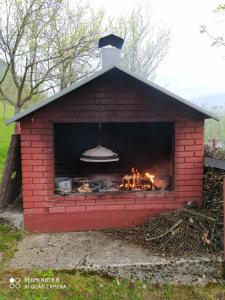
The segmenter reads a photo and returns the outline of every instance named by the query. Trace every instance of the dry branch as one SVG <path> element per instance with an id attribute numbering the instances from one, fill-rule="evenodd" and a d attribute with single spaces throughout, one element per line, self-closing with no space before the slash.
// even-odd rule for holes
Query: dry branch
<path id="1" fill-rule="evenodd" d="M 180 220 L 170 228 L 164 233 L 156 237 L 148 238 L 146 238 L 146 241 L 151 241 L 163 238 L 164 237 L 168 234 L 171 233 L 174 235 L 175 234 L 174 229 L 176 229 L 176 227 L 177 227 L 184 221 Z"/>
<path id="2" fill-rule="evenodd" d="M 208 216 L 205 214 L 194 211 L 189 209 L 184 208 L 180 209 L 184 212 L 188 213 L 197 217 L 206 219 L 211 222 L 214 222 L 220 225 L 223 225 L 223 222 L 218 222 L 218 220 L 209 216 Z"/>

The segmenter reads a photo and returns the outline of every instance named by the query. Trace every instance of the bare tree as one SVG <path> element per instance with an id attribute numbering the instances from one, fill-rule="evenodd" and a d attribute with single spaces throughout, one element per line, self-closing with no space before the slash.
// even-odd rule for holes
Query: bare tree
<path id="1" fill-rule="evenodd" d="M 169 47 L 170 31 L 157 22 L 153 17 L 150 10 L 140 6 L 135 7 L 128 16 L 121 16 L 108 22 L 107 30 L 103 29 L 102 23 L 104 15 L 104 10 L 94 10 L 84 1 L 76 2 L 72 8 L 66 0 L 0 0 L 0 5 L 6 14 L 0 16 L 0 58 L 4 60 L 6 64 L 4 72 L 0 74 L 0 97 L 15 107 L 15 113 L 19 112 L 23 106 L 37 99 L 49 91 L 57 92 L 90 73 L 99 67 L 97 44 L 100 34 L 111 32 L 115 33 L 125 38 L 125 43 L 123 51 L 123 65 L 132 71 L 137 73 L 144 77 L 154 78 L 158 66 L 166 54 Z M 7 78 L 10 78 L 11 89 L 5 83 Z"/>
<path id="2" fill-rule="evenodd" d="M 6 63 L 6 67 L 0 79 L 0 95 L 9 103 L 15 107 L 15 113 L 19 112 L 24 105 L 33 98 L 50 90 L 54 89 L 63 88 L 77 79 L 79 74 L 85 70 L 81 69 L 88 66 L 82 62 L 74 77 L 72 78 L 73 73 L 71 69 L 74 63 L 79 60 L 79 62 L 85 61 L 85 57 L 92 55 L 93 49 L 93 41 L 96 37 L 96 31 L 101 24 L 102 15 L 99 14 L 95 23 L 90 17 L 89 21 L 94 23 L 92 29 L 89 29 L 90 22 L 85 26 L 85 21 L 83 19 L 87 6 L 79 6 L 79 10 L 72 14 L 67 3 L 62 0 L 1 0 L 1 6 L 6 12 L 4 16 L 2 15 L 0 21 L 0 56 Z M 4 81 L 10 73 L 16 90 L 16 97 L 12 97 L 9 91 L 3 88 Z M 71 18 L 71 24 L 65 24 L 67 18 Z M 72 21 L 77 23 L 74 27 Z"/>
<path id="3" fill-rule="evenodd" d="M 217 36 L 216 36 L 209 31 L 206 26 L 207 25 L 201 25 L 200 28 L 200 33 L 204 33 L 205 34 L 212 40 L 212 44 L 210 45 L 219 47 L 221 46 L 225 46 L 225 37 L 223 35 Z M 225 4 L 221 4 L 215 9 L 215 13 L 219 13 L 218 14 L 223 17 L 222 18 L 221 22 L 224 22 L 225 18 L 224 19 L 225 9 Z"/>
<path id="4" fill-rule="evenodd" d="M 225 46 L 225 40 L 223 36 L 215 36 L 208 31 L 207 27 L 205 25 L 201 25 L 200 28 L 200 33 L 204 33 L 208 35 L 208 37 L 212 40 L 212 44 L 210 45 L 215 46 Z"/>
<path id="5" fill-rule="evenodd" d="M 109 21 L 109 25 L 107 29 L 108 32 L 112 31 L 125 39 L 123 50 L 122 64 L 131 71 L 136 73 L 145 78 L 154 78 L 156 74 L 156 70 L 164 58 L 168 51 L 170 39 L 170 30 L 164 25 L 154 18 L 153 11 L 149 5 L 143 6 L 139 4 L 134 6 L 130 13 L 126 16 L 120 16 L 116 19 L 112 19 Z"/>
<path id="6" fill-rule="evenodd" d="M 87 5 L 85 6 L 78 4 L 75 11 L 66 10 L 60 18 L 61 22 L 57 22 L 55 26 L 57 29 L 58 35 L 55 41 L 55 49 L 61 49 L 65 39 L 72 43 L 78 43 L 81 47 L 75 47 L 71 55 L 71 59 L 67 60 L 56 68 L 55 73 L 55 79 L 61 89 L 66 87 L 96 70 L 100 66 L 97 48 L 97 42 L 100 36 L 109 33 L 114 33 L 126 39 L 123 49 L 123 55 L 122 64 L 127 68 L 143 77 L 154 79 L 156 70 L 168 51 L 170 38 L 170 30 L 157 21 L 153 16 L 150 6 L 145 7 L 140 5 L 135 6 L 128 15 L 122 15 L 117 18 L 109 19 L 104 28 L 103 24 L 104 10 L 94 11 Z M 71 30 L 72 26 L 76 29 L 74 34 Z"/>
<path id="7" fill-rule="evenodd" d="M 63 63 L 57 66 L 54 71 L 53 81 L 58 88 L 61 90 L 69 86 L 74 82 L 82 78 L 95 71 L 99 64 L 98 58 L 97 43 L 101 32 L 101 28 L 104 15 L 104 10 L 93 10 L 88 3 L 77 2 L 72 10 L 69 6 L 65 6 L 65 10 L 60 12 L 60 13 L 55 20 L 54 25 L 54 30 L 56 34 L 54 42 L 54 48 L 64 56 L 63 50 L 65 44 L 73 45 L 72 50 L 71 48 L 69 58 L 64 60 Z M 65 53 L 66 57 L 69 54 Z"/>

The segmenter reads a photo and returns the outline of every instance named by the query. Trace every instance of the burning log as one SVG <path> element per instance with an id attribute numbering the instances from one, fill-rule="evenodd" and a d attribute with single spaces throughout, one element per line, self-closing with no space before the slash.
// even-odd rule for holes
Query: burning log
<path id="1" fill-rule="evenodd" d="M 125 175 L 122 179 L 122 183 L 121 187 L 124 187 L 126 189 L 130 189 L 132 187 L 133 183 L 133 176 L 131 175 Z"/>
<path id="2" fill-rule="evenodd" d="M 155 175 L 148 173 L 147 172 L 142 174 L 136 168 L 132 168 L 131 170 L 131 174 L 126 174 L 128 175 L 123 176 L 122 180 L 122 184 L 120 186 L 121 189 L 126 190 L 157 190 L 161 189 L 156 185 L 155 186 L 154 181 Z"/>
<path id="3" fill-rule="evenodd" d="M 154 181 L 155 176 L 149 173 L 145 173 L 145 175 L 149 180 L 152 184 Z"/>
<path id="4" fill-rule="evenodd" d="M 148 191 L 152 191 L 162 189 L 154 183 L 155 174 L 140 172 L 135 168 L 131 168 L 131 174 L 127 174 L 122 177 L 122 182 L 120 185 L 121 175 L 117 174 L 110 174 L 94 175 L 90 177 L 79 177 L 73 178 L 73 192 L 87 193 L 92 192 L 113 192 L 121 190 L 124 191 L 139 190 Z M 159 183 L 162 183 L 162 179 Z"/>

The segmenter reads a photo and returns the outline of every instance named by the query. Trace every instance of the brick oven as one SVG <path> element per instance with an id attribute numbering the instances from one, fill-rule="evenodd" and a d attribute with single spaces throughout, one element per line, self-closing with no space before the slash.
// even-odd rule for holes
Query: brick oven
<path id="1" fill-rule="evenodd" d="M 15 121 L 20 122 L 21 132 L 22 185 L 25 229 L 30 231 L 51 232 L 86 230 L 115 227 L 125 227 L 143 223 L 147 217 L 156 215 L 161 212 L 182 207 L 185 201 L 201 201 L 203 188 L 204 121 L 207 118 L 216 118 L 212 114 L 177 96 L 151 82 L 144 80 L 116 65 L 112 64 L 42 102 L 16 115 L 8 120 L 8 124 Z M 119 161 L 111 162 L 86 162 L 79 159 L 86 150 L 96 147 L 99 142 L 99 119 L 101 123 L 101 145 L 110 149 L 119 155 Z M 55 179 L 64 176 L 71 178 L 73 183 L 72 192 L 65 195 L 58 194 L 55 189 Z"/>

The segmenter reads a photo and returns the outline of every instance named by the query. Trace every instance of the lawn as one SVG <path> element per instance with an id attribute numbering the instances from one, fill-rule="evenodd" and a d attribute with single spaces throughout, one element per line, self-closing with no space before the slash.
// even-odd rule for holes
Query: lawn
<path id="1" fill-rule="evenodd" d="M 13 107 L 9 106 L 7 106 L 5 113 L 4 115 L 3 110 L 3 105 L 0 101 L 0 181 L 1 179 L 3 170 L 8 148 L 10 142 L 10 138 L 13 131 L 14 126 L 13 124 L 8 126 L 5 125 L 4 122 L 6 119 L 13 115 Z"/>
<path id="2" fill-rule="evenodd" d="M 126 280 L 107 278 L 98 275 L 79 273 L 71 274 L 48 271 L 49 272 L 38 271 L 31 273 L 19 271 L 15 273 L 11 272 L 9 276 L 15 276 L 18 278 L 28 277 L 49 278 L 59 278 L 61 283 L 67 287 L 61 290 L 53 289 L 27 289 L 23 283 L 19 289 L 9 289 L 7 279 L 2 284 L 0 281 L 0 287 L 1 291 L 0 300 L 13 299 L 30 300 L 34 299 L 35 300 L 57 300 L 62 299 L 69 300 L 118 300 L 143 300 L 193 300 L 207 300 L 211 299 L 220 300 L 224 299 L 225 295 L 225 290 L 224 286 L 214 285 L 210 285 L 204 288 L 200 287 L 174 286 L 168 285 L 160 286 L 154 286 L 148 283 L 138 282 L 131 283 Z"/>

